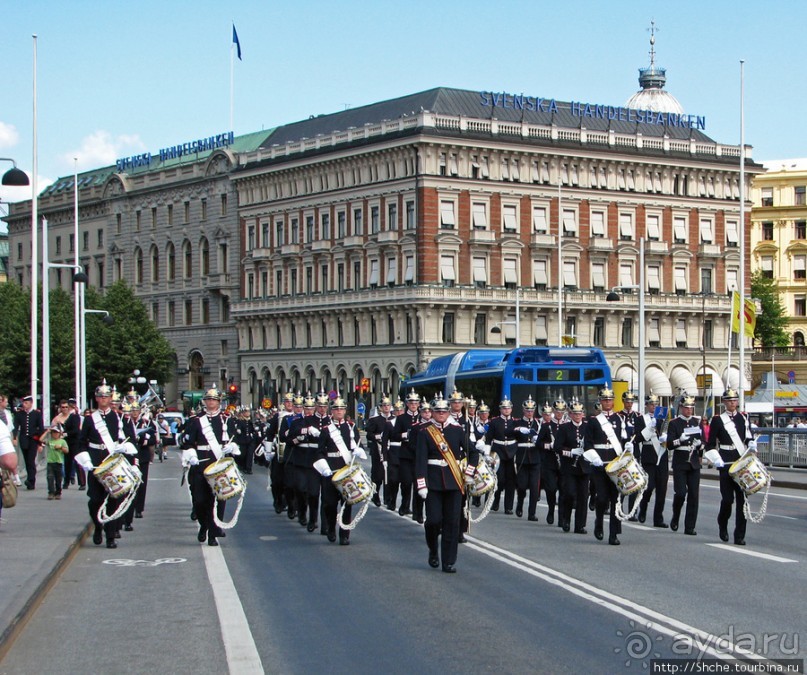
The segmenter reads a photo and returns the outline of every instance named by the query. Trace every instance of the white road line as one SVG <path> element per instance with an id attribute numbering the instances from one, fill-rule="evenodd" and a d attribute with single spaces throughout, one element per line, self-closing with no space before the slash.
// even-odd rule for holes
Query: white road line
<path id="1" fill-rule="evenodd" d="M 799 520 L 798 518 L 794 517 L 776 514 L 767 514 L 768 517 L 777 518 L 787 519 L 792 520 Z"/>
<path id="2" fill-rule="evenodd" d="M 230 673 L 263 675 L 264 671 L 249 625 L 221 549 L 204 545 L 202 548 L 205 565 L 215 601 Z"/>
<path id="3" fill-rule="evenodd" d="M 497 560 L 561 588 L 577 596 L 679 641 L 686 637 L 690 640 L 693 647 L 699 649 L 699 657 L 707 654 L 715 658 L 732 660 L 740 658 L 764 661 L 764 658 L 747 649 L 665 615 L 639 604 L 603 590 L 511 552 L 475 538 L 469 538 L 466 546 Z"/>
<path id="4" fill-rule="evenodd" d="M 723 544 L 709 543 L 705 545 L 725 550 L 773 561 L 775 562 L 790 563 L 798 563 L 799 561 L 794 559 L 790 559 L 746 549 L 740 547 Z"/>
<path id="5" fill-rule="evenodd" d="M 791 499 L 802 500 L 807 501 L 807 496 L 799 495 L 794 495 L 775 492 L 770 492 L 769 495 L 785 499 Z M 700 483 L 701 488 L 705 488 L 715 490 L 719 490 L 719 485 L 714 485 L 702 482 Z M 774 485 L 775 483 L 775 477 L 774 479 Z"/>

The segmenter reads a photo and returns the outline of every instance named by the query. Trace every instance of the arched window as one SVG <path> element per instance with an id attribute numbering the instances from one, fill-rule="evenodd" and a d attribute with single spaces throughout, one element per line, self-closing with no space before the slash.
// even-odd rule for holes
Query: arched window
<path id="1" fill-rule="evenodd" d="M 156 245 L 153 245 L 151 249 L 150 255 L 151 261 L 151 280 L 154 284 L 159 282 L 159 253 Z"/>
<path id="2" fill-rule="evenodd" d="M 209 243 L 207 238 L 203 237 L 200 242 L 201 270 L 201 275 L 206 276 L 210 274 L 210 260 Z"/>
<path id="3" fill-rule="evenodd" d="M 183 278 L 188 279 L 192 278 L 192 249 L 189 241 L 185 240 L 183 243 Z"/>
<path id="4" fill-rule="evenodd" d="M 805 347 L 805 340 L 803 332 L 796 331 L 793 336 L 794 346 L 801 347 Z"/>
<path id="5" fill-rule="evenodd" d="M 141 249 L 137 247 L 134 253 L 134 280 L 135 284 L 141 284 L 143 281 L 143 253 Z"/>
<path id="6" fill-rule="evenodd" d="M 175 247 L 173 243 L 169 242 L 166 248 L 167 268 L 167 281 L 174 281 L 176 277 L 176 264 Z"/>

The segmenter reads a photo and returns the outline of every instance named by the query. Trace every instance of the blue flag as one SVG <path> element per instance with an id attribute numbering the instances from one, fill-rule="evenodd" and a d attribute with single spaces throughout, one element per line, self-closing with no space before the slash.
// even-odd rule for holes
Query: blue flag
<path id="1" fill-rule="evenodd" d="M 237 45 L 236 46 L 238 59 L 242 61 L 240 42 L 234 25 L 233 23 L 232 38 L 233 44 Z"/>

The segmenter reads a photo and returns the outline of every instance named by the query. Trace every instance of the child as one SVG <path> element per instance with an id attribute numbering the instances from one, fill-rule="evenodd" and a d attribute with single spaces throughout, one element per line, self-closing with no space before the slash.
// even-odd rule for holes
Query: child
<path id="1" fill-rule="evenodd" d="M 61 499 L 63 481 L 64 461 L 64 455 L 68 454 L 69 448 L 63 437 L 64 429 L 62 425 L 57 423 L 45 432 L 41 439 L 44 444 L 40 449 L 40 451 L 44 448 L 46 452 L 47 470 L 48 500 Z"/>

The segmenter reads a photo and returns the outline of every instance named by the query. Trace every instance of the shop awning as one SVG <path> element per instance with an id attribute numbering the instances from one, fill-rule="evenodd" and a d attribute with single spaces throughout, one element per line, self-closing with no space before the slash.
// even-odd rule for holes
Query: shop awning
<path id="1" fill-rule="evenodd" d="M 673 389 L 677 395 L 685 392 L 693 396 L 698 393 L 697 381 L 693 374 L 684 366 L 675 366 L 670 373 L 670 382 Z"/>
<path id="2" fill-rule="evenodd" d="M 661 396 L 673 396 L 672 385 L 664 372 L 658 366 L 648 366 L 645 371 L 645 389 L 647 394 L 652 393 Z"/>

